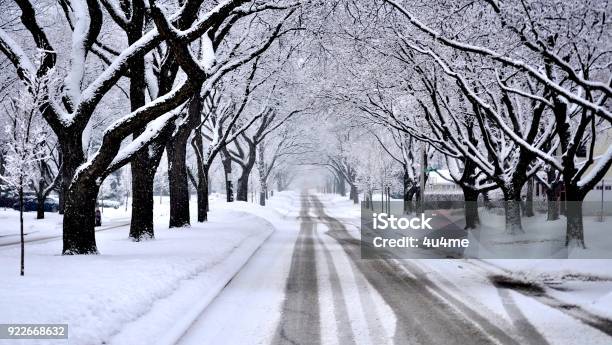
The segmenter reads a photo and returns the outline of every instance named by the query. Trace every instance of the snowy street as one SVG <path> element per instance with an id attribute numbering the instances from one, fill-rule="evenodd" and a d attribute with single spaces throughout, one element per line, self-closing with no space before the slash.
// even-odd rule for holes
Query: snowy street
<path id="1" fill-rule="evenodd" d="M 180 340 L 180 344 L 465 344 L 574 344 L 576 331 L 591 344 L 609 344 L 612 338 L 610 323 L 604 323 L 599 331 L 568 315 L 560 308 L 554 309 L 508 289 L 494 287 L 486 282 L 486 271 L 472 268 L 480 277 L 471 282 L 470 291 L 462 291 L 450 281 L 455 277 L 447 275 L 443 278 L 424 261 L 404 261 L 360 260 L 359 242 L 347 230 L 347 225 L 326 214 L 326 203 L 333 213 L 333 203 L 327 203 L 312 195 L 300 195 L 300 209 L 289 213 L 287 217 L 296 217 L 300 225 L 287 221 L 266 241 L 245 266 L 189 328 Z M 448 270 L 457 267 L 455 262 L 447 261 L 441 264 Z M 492 300 L 486 300 L 490 293 L 498 293 Z M 494 309 L 500 302 L 504 306 L 499 310 Z M 485 299 L 478 301 L 479 291 Z"/>

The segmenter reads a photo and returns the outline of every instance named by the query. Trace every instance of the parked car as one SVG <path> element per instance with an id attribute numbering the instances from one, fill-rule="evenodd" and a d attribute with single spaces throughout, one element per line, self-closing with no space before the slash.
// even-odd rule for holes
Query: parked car
<path id="1" fill-rule="evenodd" d="M 15 202 L 17 201 L 17 197 L 12 192 L 8 191 L 2 191 L 4 192 L 0 192 L 0 207 L 12 207 Z"/>
<path id="2" fill-rule="evenodd" d="M 0 193 L 0 207 L 13 207 L 14 204 L 18 202 L 19 198 L 18 192 L 14 191 L 3 191 L 1 192 Z M 36 193 L 32 191 L 24 191 L 23 194 L 23 198 L 24 200 L 35 199 L 36 197 Z"/>
<path id="3" fill-rule="evenodd" d="M 98 200 L 97 205 L 100 207 L 108 207 L 112 208 L 117 209 L 122 205 L 122 203 L 118 201 L 106 199 L 102 199 L 104 200 Z"/>
<path id="4" fill-rule="evenodd" d="M 55 199 L 51 198 L 46 198 L 44 202 L 44 212 L 57 212 L 59 209 L 59 203 Z M 37 211 L 38 201 L 36 198 L 29 198 L 24 200 L 23 208 L 25 212 L 33 211 Z M 12 206 L 14 210 L 19 210 L 19 203 L 17 200 Z"/>

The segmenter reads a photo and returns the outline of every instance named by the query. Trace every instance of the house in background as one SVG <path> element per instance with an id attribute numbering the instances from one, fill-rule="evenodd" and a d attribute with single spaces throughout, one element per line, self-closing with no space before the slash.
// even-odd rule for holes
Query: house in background
<path id="1" fill-rule="evenodd" d="M 585 198 L 585 201 L 600 201 L 608 202 L 612 201 L 612 169 L 608 169 L 607 173 L 601 181 L 597 185 L 594 189 L 589 192 Z M 597 140 L 594 152 L 595 156 L 603 155 L 608 149 L 612 144 L 612 130 L 608 129 L 604 135 L 600 134 L 599 140 Z"/>

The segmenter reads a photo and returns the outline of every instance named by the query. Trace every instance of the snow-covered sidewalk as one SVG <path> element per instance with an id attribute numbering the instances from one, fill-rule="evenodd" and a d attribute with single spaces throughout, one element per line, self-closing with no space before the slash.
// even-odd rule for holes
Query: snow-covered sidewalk
<path id="1" fill-rule="evenodd" d="M 45 212 L 45 219 L 36 219 L 36 212 L 24 212 L 24 237 L 26 241 L 36 241 L 54 238 L 62 236 L 62 216 L 56 212 Z M 6 208 L 0 208 L 0 247 L 14 245 L 18 245 L 20 238 L 19 212 L 12 209 Z M 130 223 L 130 209 L 126 212 L 123 207 L 117 209 L 107 208 L 103 208 L 102 219 L 102 227 L 96 228 L 96 231 L 112 228 Z"/>
<path id="2" fill-rule="evenodd" d="M 160 208 L 156 222 L 156 240 L 135 243 L 129 240 L 127 226 L 97 233 L 99 256 L 61 256 L 61 240 L 27 244 L 26 249 L 26 277 L 18 276 L 19 248 L 9 247 L 0 249 L 0 275 L 2 282 L 0 289 L 0 323 L 67 323 L 69 327 L 69 341 L 54 340 L 52 344 L 94 344 L 105 343 L 128 344 L 150 344 L 165 339 L 170 342 L 181 334 L 274 230 L 274 225 L 269 221 L 253 214 L 260 213 L 270 220 L 280 217 L 279 213 L 252 204 L 242 203 L 227 204 L 215 201 L 207 223 L 193 223 L 191 228 L 168 229 L 164 210 Z M 46 343 L 44 341 L 26 340 L 24 344 Z M 49 224 L 58 224 L 54 217 L 49 217 Z"/>

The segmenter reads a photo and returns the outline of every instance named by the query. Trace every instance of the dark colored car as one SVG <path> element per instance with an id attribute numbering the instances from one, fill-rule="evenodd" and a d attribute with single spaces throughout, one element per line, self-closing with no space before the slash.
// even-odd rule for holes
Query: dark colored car
<path id="1" fill-rule="evenodd" d="M 4 192 L 0 192 L 0 207 L 12 207 L 13 205 L 17 200 L 16 196 L 11 192 L 7 191 L 2 191 Z"/>
<path id="2" fill-rule="evenodd" d="M 54 199 L 50 198 L 46 198 L 44 202 L 44 212 L 57 212 L 59 209 L 59 203 Z M 24 211 L 28 212 L 31 211 L 36 211 L 38 204 L 38 200 L 34 198 L 24 199 Z M 12 206 L 14 210 L 19 210 L 19 203 L 17 200 Z"/>

